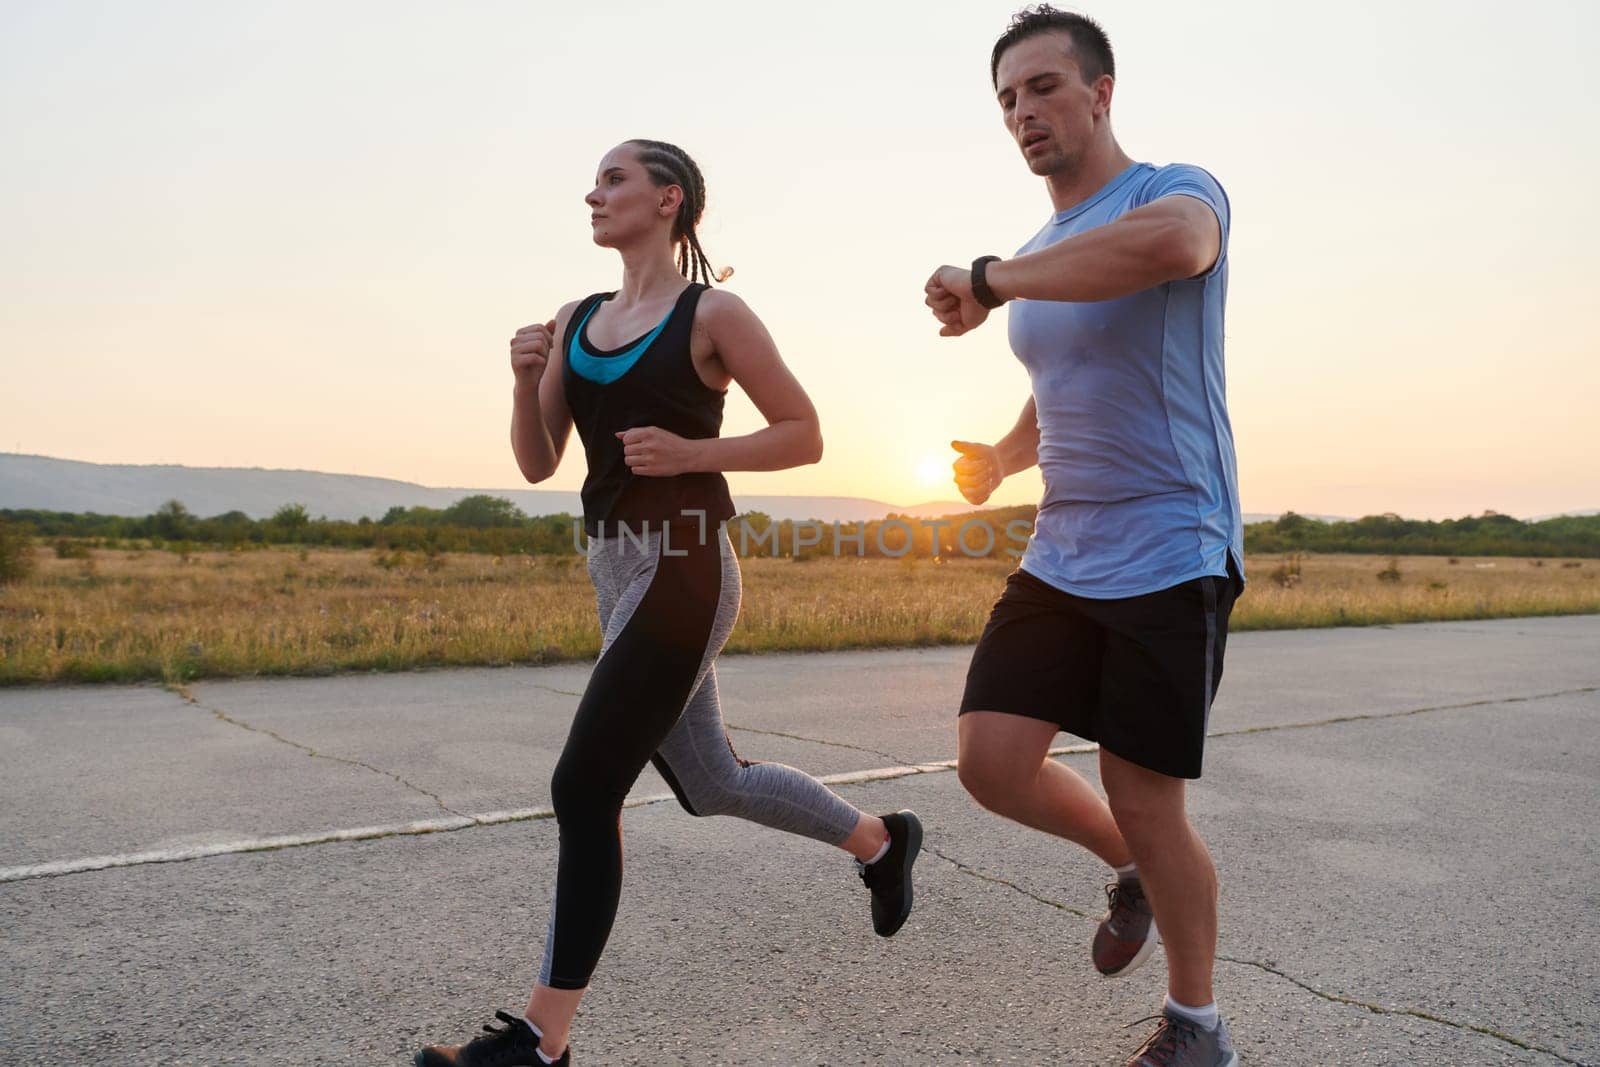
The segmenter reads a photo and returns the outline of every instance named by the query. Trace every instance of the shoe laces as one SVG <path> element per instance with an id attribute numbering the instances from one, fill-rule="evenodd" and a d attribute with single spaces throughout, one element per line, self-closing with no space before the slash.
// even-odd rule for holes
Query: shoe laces
<path id="1" fill-rule="evenodd" d="M 502 1010 L 496 1010 L 495 1015 L 496 1019 L 506 1024 L 503 1028 L 497 1028 L 491 1023 L 484 1024 L 482 1028 L 487 1034 L 502 1035 L 513 1032 L 518 1028 L 527 1029 L 525 1021 L 517 1018 Z M 531 1028 L 527 1032 L 532 1033 Z"/>
<path id="2" fill-rule="evenodd" d="M 1123 1029 L 1129 1029 L 1151 1021 L 1158 1021 L 1158 1028 L 1135 1053 L 1133 1059 L 1136 1063 L 1147 1063 L 1155 1067 L 1169 1067 L 1179 1062 L 1177 1058 L 1184 1049 L 1194 1042 L 1197 1036 L 1197 1029 L 1193 1024 L 1163 1014 L 1142 1018 L 1126 1025 Z"/>
<path id="3" fill-rule="evenodd" d="M 504 1047 L 508 1053 L 512 1047 L 512 1043 L 525 1036 L 527 1040 L 537 1041 L 536 1037 L 525 1021 L 502 1010 L 496 1010 L 495 1018 L 506 1025 L 498 1028 L 491 1023 L 486 1023 L 482 1026 L 483 1034 L 474 1038 L 471 1044 L 478 1046 L 478 1051 L 484 1051 L 497 1046 Z"/>
<path id="4" fill-rule="evenodd" d="M 887 855 L 875 863 L 864 863 L 858 859 L 854 860 L 858 875 L 864 884 L 873 891 L 892 889 L 896 881 L 897 870 L 884 861 L 888 859 Z"/>
<path id="5" fill-rule="evenodd" d="M 1108 902 L 1108 909 L 1114 916 L 1119 910 L 1141 910 L 1145 904 L 1146 899 L 1141 885 L 1137 882 L 1128 882 L 1117 881 L 1106 884 L 1105 889 Z"/>

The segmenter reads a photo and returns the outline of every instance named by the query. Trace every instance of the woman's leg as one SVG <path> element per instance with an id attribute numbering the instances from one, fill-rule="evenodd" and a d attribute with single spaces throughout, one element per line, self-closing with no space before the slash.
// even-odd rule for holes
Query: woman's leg
<path id="1" fill-rule="evenodd" d="M 704 667 L 719 600 L 721 577 L 716 545 L 689 547 L 687 555 L 664 555 L 654 537 L 647 552 L 620 550 L 621 558 L 595 558 L 591 569 L 618 568 L 626 572 L 613 584 L 597 573 L 596 585 L 607 642 L 580 703 L 551 785 L 560 838 L 556 888 L 540 975 L 529 1003 L 528 1018 L 542 1031 L 541 1050 L 555 1056 L 564 1050 L 577 1005 L 603 950 L 616 914 L 622 879 L 621 806 L 640 771 L 677 720 Z M 608 611 L 608 584 L 618 595 Z"/>
<path id="2" fill-rule="evenodd" d="M 724 534 L 721 540 L 721 597 L 712 630 L 704 676 L 679 719 L 652 759 L 684 808 L 695 816 L 730 815 L 846 849 L 859 860 L 871 861 L 889 838 L 882 819 L 858 811 L 811 776 L 783 764 L 750 762 L 739 758 L 730 743 L 722 715 L 713 660 L 730 636 L 738 614 L 742 586 L 737 557 Z"/>
<path id="3" fill-rule="evenodd" d="M 688 813 L 698 816 L 729 815 L 843 848 L 861 824 L 876 824 L 877 834 L 867 853 L 856 858 L 870 859 L 885 839 L 880 818 L 863 814 L 810 775 L 783 764 L 745 761 L 737 756 L 726 733 L 719 703 L 716 674 L 713 666 L 652 760 Z"/>
<path id="4" fill-rule="evenodd" d="M 881 936 L 890 937 L 902 927 L 913 907 L 912 869 L 920 852 L 922 829 L 914 813 L 903 811 L 882 817 L 861 813 L 811 776 L 787 765 L 742 761 L 732 749 L 721 714 L 714 668 L 709 669 L 682 716 L 663 741 L 653 760 L 684 808 L 694 815 L 730 815 L 842 847 L 856 857 L 858 871 L 871 894 L 872 927 Z"/>

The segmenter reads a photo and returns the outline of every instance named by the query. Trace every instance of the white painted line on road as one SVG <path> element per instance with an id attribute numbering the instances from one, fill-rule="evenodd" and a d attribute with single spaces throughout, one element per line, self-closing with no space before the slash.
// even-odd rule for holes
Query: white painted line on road
<path id="1" fill-rule="evenodd" d="M 203 845 L 90 857 L 28 865 L 0 868 L 0 883 L 11 882 L 122 867 L 193 860 L 222 855 L 271 850 L 345 841 L 357 841 L 397 835 L 412 835 L 461 829 L 476 824 L 470 818 L 452 817 L 391 825 L 342 829 L 317 833 L 269 836 Z"/>
<path id="2" fill-rule="evenodd" d="M 92 857 L 0 868 L 0 884 L 122 867 L 193 860 L 232 854 L 460 830 L 466 828 L 552 818 L 555 812 L 548 808 L 524 808 L 391 825 L 249 839 L 209 845 Z M 1600 691 L 1600 686 L 1586 686 L 1565 690 L 1519 696 L 1507 696 L 1396 711 L 1356 714 L 1306 722 L 1283 723 L 1210 732 L 1209 738 L 1223 738 L 1406 717 L 1427 713 L 1524 703 Z M 857 784 L 952 770 L 957 766 L 954 759 L 911 765 L 901 765 L 822 776 L 818 780 L 831 785 Z M 1099 749 L 1095 744 L 1076 744 L 1049 749 L 1050 756 L 1092 753 Z M 639 807 L 674 799 L 670 793 L 635 798 L 624 803 L 624 808 Z"/>
<path id="3" fill-rule="evenodd" d="M 87 857 L 27 865 L 0 868 L 0 884 L 118 868 L 196 860 L 218 856 L 393 837 L 457 831 L 476 826 L 488 826 L 553 818 L 553 808 L 540 807 L 515 809 L 386 825 L 341 829 L 312 833 L 269 836 L 194 846 Z M 948 772 L 956 767 L 955 759 L 912 765 L 901 765 L 820 776 L 818 780 L 829 785 L 861 784 L 922 774 Z M 624 808 L 638 808 L 675 799 L 672 793 L 641 796 L 625 801 Z M 1050 749 L 1050 755 L 1073 754 L 1096 751 L 1096 745 L 1073 745 Z"/>
<path id="4" fill-rule="evenodd" d="M 554 812 L 547 808 L 528 808 L 493 812 L 470 816 L 448 817 L 397 824 L 341 829 L 312 833 L 251 838 L 205 845 L 88 857 L 30 865 L 0 868 L 0 884 L 11 882 L 115 868 L 194 860 L 224 855 L 274 850 L 340 842 L 349 842 L 454 831 L 471 827 L 550 818 Z M 673 798 L 668 795 L 635 798 L 624 806 L 633 807 Z"/>
<path id="5" fill-rule="evenodd" d="M 823 784 L 853 784 L 892 779 L 916 774 L 937 773 L 956 769 L 957 761 L 953 759 L 912 765 L 898 766 L 852 772 L 847 772 L 817 777 Z M 1098 752 L 1098 744 L 1079 744 L 1049 749 L 1047 754 L 1052 756 Z"/>

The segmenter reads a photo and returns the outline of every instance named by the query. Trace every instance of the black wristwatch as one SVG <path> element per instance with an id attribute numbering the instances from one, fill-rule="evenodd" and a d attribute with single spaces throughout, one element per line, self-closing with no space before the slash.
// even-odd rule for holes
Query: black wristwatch
<path id="1" fill-rule="evenodd" d="M 989 263 L 1000 261 L 1001 257 L 989 255 L 980 257 L 973 261 L 970 272 L 973 295 L 980 305 L 988 309 L 996 309 L 1006 302 L 998 297 L 986 282 L 986 268 Z"/>

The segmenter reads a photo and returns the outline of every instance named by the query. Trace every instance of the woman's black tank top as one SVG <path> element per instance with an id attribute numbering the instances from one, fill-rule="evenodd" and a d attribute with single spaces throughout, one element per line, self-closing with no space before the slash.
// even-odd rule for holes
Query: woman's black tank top
<path id="1" fill-rule="evenodd" d="M 722 423 L 725 393 L 707 387 L 695 371 L 689 348 L 695 309 L 705 284 L 686 286 L 671 312 L 652 332 L 623 348 L 605 351 L 588 343 L 586 325 L 597 307 L 615 293 L 594 294 L 582 301 L 572 314 L 562 340 L 564 393 L 586 455 L 588 468 L 582 491 L 585 531 L 591 536 L 614 536 L 624 522 L 633 531 L 704 522 L 707 529 L 735 515 L 725 478 L 720 472 L 692 472 L 669 477 L 634 475 L 625 462 L 623 443 L 615 435 L 626 429 L 654 426 L 688 439 L 717 438 Z"/>

